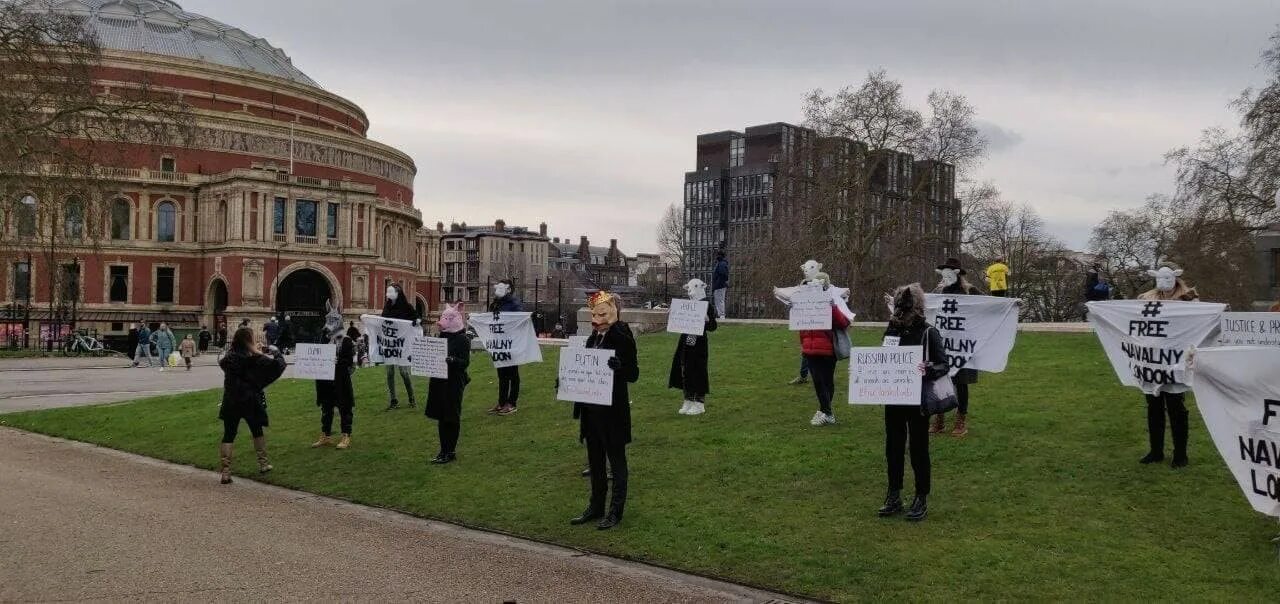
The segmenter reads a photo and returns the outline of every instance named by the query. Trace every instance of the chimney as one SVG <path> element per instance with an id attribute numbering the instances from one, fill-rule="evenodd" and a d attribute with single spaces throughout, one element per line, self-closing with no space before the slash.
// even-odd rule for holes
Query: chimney
<path id="1" fill-rule="evenodd" d="M 610 249 L 615 252 L 618 248 L 617 247 L 617 239 L 611 239 L 610 242 Z"/>
<path id="2" fill-rule="evenodd" d="M 452 232 L 456 232 L 460 229 L 460 225 L 456 222 L 452 222 L 450 227 L 450 231 Z"/>
<path id="3" fill-rule="evenodd" d="M 497 219 L 495 222 L 495 231 L 500 232 L 504 232 L 506 227 L 506 222 L 502 219 Z"/>
<path id="4" fill-rule="evenodd" d="M 443 232 L 444 230 L 444 226 L 443 222 L 437 222 L 437 232 Z"/>
<path id="5" fill-rule="evenodd" d="M 555 237 L 553 240 L 553 241 L 555 244 L 559 244 L 560 243 L 560 239 L 559 237 Z"/>
<path id="6" fill-rule="evenodd" d="M 539 231 L 541 236 L 546 238 L 548 231 L 548 227 L 547 223 L 543 222 L 539 225 Z"/>

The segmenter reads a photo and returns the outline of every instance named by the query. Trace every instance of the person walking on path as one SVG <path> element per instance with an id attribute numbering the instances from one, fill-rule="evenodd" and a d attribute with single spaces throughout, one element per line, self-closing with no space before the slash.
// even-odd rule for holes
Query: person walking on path
<path id="1" fill-rule="evenodd" d="M 966 279 L 966 273 L 957 258 L 949 258 L 946 263 L 938 266 L 936 270 L 940 277 L 940 281 L 934 291 L 936 293 L 958 295 L 982 295 L 981 291 Z M 977 370 L 965 367 L 952 377 L 959 403 L 955 424 L 951 432 L 951 436 L 960 437 L 967 435 L 967 419 L 969 403 L 969 386 L 977 382 L 978 378 Z M 929 430 L 930 434 L 944 433 L 946 429 L 945 422 L 945 414 L 934 415 L 933 422 Z"/>
<path id="2" fill-rule="evenodd" d="M 157 348 L 161 365 L 160 371 L 164 371 L 168 364 L 170 355 L 174 352 L 177 342 L 175 336 L 166 323 L 161 323 L 158 329 L 151 334 L 151 338 L 154 342 Z"/>
<path id="3" fill-rule="evenodd" d="M 999 257 L 986 270 L 986 276 L 990 295 L 998 297 L 1008 297 L 1008 279 L 1011 274 L 1009 268 L 1005 263 L 1004 257 Z"/>
<path id="4" fill-rule="evenodd" d="M 401 287 L 397 284 L 392 284 L 386 288 L 384 307 L 381 316 L 386 318 L 412 321 L 416 328 L 419 324 L 419 318 L 414 308 L 408 301 Z M 398 373 L 405 387 L 409 408 L 416 408 L 416 402 L 411 377 L 411 367 L 386 364 L 386 382 L 389 399 L 387 411 L 396 409 L 400 406 L 396 396 L 396 383 L 395 378 Z"/>
<path id="5" fill-rule="evenodd" d="M 247 327 L 236 330 L 230 348 L 218 363 L 224 374 L 223 394 L 218 416 L 223 421 L 223 434 L 220 447 L 220 483 L 231 484 L 231 467 L 235 440 L 240 422 L 244 421 L 250 429 L 257 458 L 259 473 L 267 473 L 273 469 L 268 460 L 264 428 L 269 425 L 265 389 L 283 374 L 287 366 L 284 357 L 277 348 L 271 346 L 265 354 L 255 345 L 253 331 Z"/>
<path id="6" fill-rule="evenodd" d="M 506 416 L 516 412 L 520 393 L 520 366 L 497 368 L 498 386 L 498 403 L 487 413 Z M 512 291 L 512 284 L 510 280 L 504 279 L 494 285 L 493 291 L 495 298 L 490 302 L 489 310 L 496 316 L 503 312 L 520 312 L 522 308 L 521 302 Z"/>
<path id="7" fill-rule="evenodd" d="M 198 338 L 198 346 L 196 355 L 198 356 L 207 352 L 212 338 L 212 336 L 206 326 L 201 326 Z"/>
<path id="8" fill-rule="evenodd" d="M 140 323 L 133 323 L 128 333 L 126 346 L 131 362 L 132 367 L 137 367 L 137 357 L 138 353 L 137 348 L 139 341 L 139 337 Z"/>
<path id="9" fill-rule="evenodd" d="M 132 366 L 136 367 L 140 365 L 141 359 L 145 357 L 149 368 L 154 367 L 155 365 L 150 349 L 152 344 L 152 334 L 146 323 L 140 322 L 138 326 L 137 346 L 136 347 L 134 361 Z"/>
<path id="10" fill-rule="evenodd" d="M 923 414 L 921 405 L 884 405 L 886 467 L 888 487 L 884 504 L 877 512 L 880 517 L 889 517 L 901 513 L 904 509 L 901 493 L 903 487 L 905 470 L 903 457 L 909 442 L 911 463 L 915 480 L 915 495 L 906 516 L 908 521 L 922 521 L 927 515 L 927 500 L 931 486 L 931 467 L 929 451 L 928 418 Z M 884 335 L 886 341 L 895 340 L 898 346 L 925 346 L 928 363 L 922 362 L 917 366 L 926 385 L 948 374 L 949 368 L 940 332 L 929 325 L 924 315 L 925 310 L 924 293 L 917 283 L 897 289 L 892 298 L 893 312 Z"/>
<path id="11" fill-rule="evenodd" d="M 191 372 L 192 360 L 196 353 L 196 344 L 191 335 L 189 333 L 181 342 L 179 346 L 179 351 L 186 367 L 186 371 Z"/>
<path id="12" fill-rule="evenodd" d="M 466 322 L 463 302 L 459 302 L 455 305 L 447 307 L 442 313 L 437 325 L 441 335 L 447 342 L 446 364 L 448 369 L 447 379 L 433 378 L 429 380 L 427 396 L 424 413 L 427 418 L 437 421 L 440 447 L 437 456 L 431 460 L 432 464 L 447 464 L 457 460 L 456 450 L 460 432 L 461 411 L 465 389 L 470 379 L 467 373 L 470 360 L 470 342 L 466 335 Z"/>

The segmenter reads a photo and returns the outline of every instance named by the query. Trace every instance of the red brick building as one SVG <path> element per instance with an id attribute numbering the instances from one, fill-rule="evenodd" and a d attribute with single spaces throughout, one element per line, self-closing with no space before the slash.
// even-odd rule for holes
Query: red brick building
<path id="1" fill-rule="evenodd" d="M 49 323 L 49 288 L 40 281 L 57 270 L 79 271 L 78 324 L 118 335 L 137 319 L 189 327 L 263 319 L 276 312 L 290 312 L 304 338 L 330 298 L 350 317 L 381 310 L 386 283 L 399 281 L 423 313 L 439 306 L 438 239 L 422 228 L 421 214 L 413 206 L 414 163 L 406 154 L 365 137 L 370 121 L 357 104 L 326 91 L 297 68 L 283 51 L 238 29 L 186 11 L 169 0 L 19 0 L 31 11 L 65 11 L 83 15 L 103 46 L 104 61 L 95 78 L 105 91 L 148 76 L 153 87 L 178 91 L 195 112 L 196 132 L 187 148 L 171 148 L 137 145 L 120 165 L 102 167 L 114 182 L 102 231 L 108 235 L 91 250 L 60 249 L 52 266 L 44 253 L 0 268 L 0 305 L 31 302 L 33 321 Z M 9 210 L 2 225 L 4 237 L 20 241 L 24 224 Z M 38 191 L 27 202 L 41 203 Z"/>

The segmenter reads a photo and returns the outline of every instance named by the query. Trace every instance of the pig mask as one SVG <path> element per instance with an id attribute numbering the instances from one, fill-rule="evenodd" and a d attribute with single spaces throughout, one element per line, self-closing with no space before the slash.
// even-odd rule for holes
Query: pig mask
<path id="1" fill-rule="evenodd" d="M 1163 266 L 1156 270 L 1150 270 L 1146 273 L 1155 279 L 1156 289 L 1163 292 L 1170 292 L 1174 290 L 1177 285 L 1178 279 L 1184 272 L 1180 269 L 1176 270 L 1166 266 Z"/>
<path id="2" fill-rule="evenodd" d="M 701 301 L 706 299 L 706 294 L 707 284 L 699 279 L 696 278 L 689 281 L 684 287 L 685 290 L 690 300 L 697 301 Z"/>
<path id="3" fill-rule="evenodd" d="M 437 326 L 442 333 L 456 333 L 464 331 L 466 327 L 465 314 L 463 309 L 465 305 L 459 301 L 456 305 L 446 306 L 437 322 Z"/>

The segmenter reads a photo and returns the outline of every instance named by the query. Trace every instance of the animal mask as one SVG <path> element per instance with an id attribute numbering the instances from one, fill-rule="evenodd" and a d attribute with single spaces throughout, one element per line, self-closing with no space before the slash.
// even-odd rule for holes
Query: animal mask
<path id="1" fill-rule="evenodd" d="M 690 299 L 694 301 L 706 300 L 706 294 L 707 284 L 699 279 L 696 278 L 689 281 L 684 287 L 685 290 Z"/>
<path id="2" fill-rule="evenodd" d="M 326 308 L 325 323 L 323 330 L 326 339 L 337 340 L 343 333 L 343 319 L 341 311 L 339 308 L 332 306 L 331 301 L 327 299 L 325 307 Z"/>
<path id="3" fill-rule="evenodd" d="M 454 305 L 446 307 L 443 311 L 440 318 L 437 323 L 437 326 L 442 333 L 456 333 L 464 331 L 466 326 L 464 307 L 464 303 L 459 302 Z"/>
<path id="4" fill-rule="evenodd" d="M 394 286 L 388 286 L 386 290 L 386 299 L 392 302 L 396 301 L 398 297 L 398 292 Z"/>
<path id="5" fill-rule="evenodd" d="M 941 278 L 940 285 L 946 287 L 953 285 L 959 280 L 959 269 L 943 268 L 941 269 L 935 269 Z"/>
<path id="6" fill-rule="evenodd" d="M 1156 270 L 1150 270 L 1146 273 L 1155 279 L 1156 288 L 1163 292 L 1169 292 L 1174 290 L 1177 285 L 1178 278 L 1183 274 L 1183 270 L 1177 268 L 1176 270 L 1166 266 L 1163 266 Z"/>
<path id="7" fill-rule="evenodd" d="M 822 271 L 823 265 L 815 260 L 807 260 L 801 267 L 802 272 L 806 282 L 812 281 L 816 279 Z"/>
<path id="8" fill-rule="evenodd" d="M 610 293 L 602 290 L 593 295 L 587 302 L 591 312 L 591 321 L 593 329 L 599 333 L 604 333 L 614 324 L 618 321 L 620 312 L 617 297 Z"/>
<path id="9" fill-rule="evenodd" d="M 506 297 L 511 291 L 511 287 L 506 283 L 500 282 L 494 285 L 493 289 L 495 297 L 500 298 Z"/>

